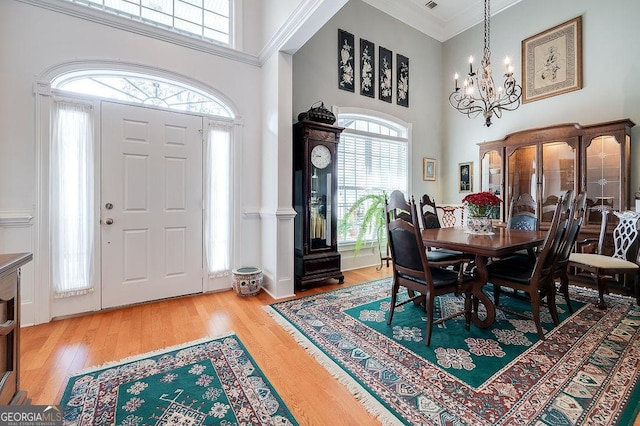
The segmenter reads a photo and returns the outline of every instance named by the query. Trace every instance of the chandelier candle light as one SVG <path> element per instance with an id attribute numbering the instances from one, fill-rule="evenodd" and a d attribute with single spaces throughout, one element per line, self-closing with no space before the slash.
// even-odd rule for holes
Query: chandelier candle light
<path id="1" fill-rule="evenodd" d="M 480 192 L 465 196 L 462 201 L 464 203 L 467 210 L 465 232 L 470 234 L 493 235 L 493 230 L 491 217 L 494 207 L 499 205 L 503 201 L 491 192 Z"/>
<path id="2" fill-rule="evenodd" d="M 479 67 L 475 73 L 473 67 L 473 56 L 469 58 L 469 74 L 464 80 L 462 88 L 458 87 L 458 74 L 454 74 L 454 90 L 449 97 L 450 104 L 456 109 L 470 118 L 476 118 L 481 112 L 485 119 L 485 124 L 488 128 L 492 124 L 490 119 L 494 116 L 501 118 L 503 110 L 512 111 L 519 107 L 521 100 L 522 88 L 517 83 L 513 75 L 513 68 L 508 57 L 505 61 L 504 85 L 496 88 L 492 75 L 492 68 L 490 60 L 491 53 L 490 48 L 490 0 L 484 0 L 484 48 L 483 57 Z"/>

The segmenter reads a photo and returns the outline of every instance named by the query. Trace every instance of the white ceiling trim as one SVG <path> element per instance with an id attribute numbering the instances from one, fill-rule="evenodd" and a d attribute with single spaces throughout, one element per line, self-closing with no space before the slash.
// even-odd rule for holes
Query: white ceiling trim
<path id="1" fill-rule="evenodd" d="M 429 9 L 425 6 L 426 0 L 362 0 L 366 3 L 376 8 L 427 35 L 441 42 L 445 41 L 484 21 L 484 0 L 435 0 L 439 5 L 433 9 Z M 492 0 L 491 5 L 491 15 L 493 16 L 523 0 Z M 456 7 L 448 7 L 447 2 L 460 4 Z"/>

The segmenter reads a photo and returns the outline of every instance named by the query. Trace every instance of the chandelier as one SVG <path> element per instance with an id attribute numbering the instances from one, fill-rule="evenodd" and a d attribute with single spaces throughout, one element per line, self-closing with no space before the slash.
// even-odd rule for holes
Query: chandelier
<path id="1" fill-rule="evenodd" d="M 492 75 L 492 68 L 490 60 L 491 53 L 490 48 L 490 0 L 484 0 L 484 48 L 483 57 L 479 67 L 474 73 L 473 66 L 473 57 L 469 57 L 469 72 L 463 83 L 463 88 L 458 87 L 458 73 L 454 77 L 455 82 L 454 90 L 449 97 L 450 103 L 455 109 L 473 119 L 482 113 L 487 127 L 491 125 L 491 119 L 494 115 L 500 119 L 503 111 L 513 111 L 519 107 L 521 99 L 522 89 L 513 76 L 513 70 L 508 57 L 505 61 L 505 80 L 503 86 L 496 88 Z"/>

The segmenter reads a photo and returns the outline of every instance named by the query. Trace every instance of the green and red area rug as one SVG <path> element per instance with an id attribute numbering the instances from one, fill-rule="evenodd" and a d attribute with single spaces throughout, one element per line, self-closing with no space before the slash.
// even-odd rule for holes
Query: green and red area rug
<path id="1" fill-rule="evenodd" d="M 465 330 L 462 316 L 434 328 L 430 347 L 424 346 L 425 316 L 421 308 L 410 303 L 396 310 L 392 325 L 386 324 L 390 301 L 391 278 L 387 278 L 275 304 L 265 308 L 285 328 L 385 424 L 454 425 L 632 425 L 640 403 L 640 310 L 631 298 L 610 296 L 608 310 L 596 309 L 597 293 L 577 288 L 571 288 L 574 314 L 569 313 L 562 297 L 558 297 L 558 307 L 562 322 L 555 330 L 546 307 L 541 314 L 544 328 L 548 331 L 544 341 L 539 340 L 534 323 L 508 312 L 530 313 L 529 302 L 502 295 L 501 302 L 509 309 L 497 311 L 497 320 L 490 328 Z M 437 317 L 463 309 L 463 299 L 451 296 L 437 297 Z"/>
<path id="2" fill-rule="evenodd" d="M 296 421 L 235 334 L 218 338 L 196 342 L 141 356 L 80 373 L 70 378 L 60 404 L 64 412 L 63 425 L 69 425 L 237 425 L 297 425 Z"/>

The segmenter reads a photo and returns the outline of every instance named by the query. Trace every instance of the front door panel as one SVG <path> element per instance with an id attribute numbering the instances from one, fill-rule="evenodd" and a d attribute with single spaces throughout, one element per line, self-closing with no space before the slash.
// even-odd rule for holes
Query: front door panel
<path id="1" fill-rule="evenodd" d="M 185 114 L 103 102 L 102 117 L 102 194 L 101 211 L 102 281 L 102 307 L 106 308 L 200 292 L 202 288 L 202 118 Z"/>

